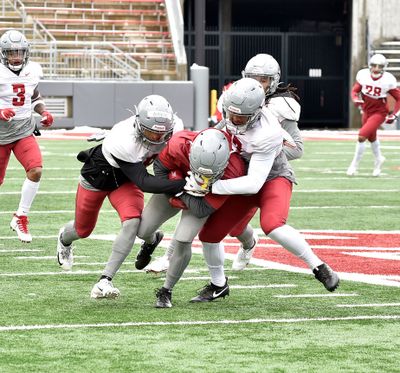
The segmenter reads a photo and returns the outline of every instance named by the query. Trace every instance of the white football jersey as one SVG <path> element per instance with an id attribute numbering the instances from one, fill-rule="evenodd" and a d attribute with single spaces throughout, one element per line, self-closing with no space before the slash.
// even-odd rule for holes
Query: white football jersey
<path id="1" fill-rule="evenodd" d="M 275 115 L 280 123 L 285 120 L 298 121 L 300 117 L 301 107 L 299 103 L 292 97 L 277 96 L 269 99 L 266 105 L 271 112 Z"/>
<path id="2" fill-rule="evenodd" d="M 375 80 L 371 77 L 370 69 L 366 68 L 359 71 L 356 76 L 356 81 L 362 86 L 361 93 L 371 98 L 375 99 L 386 98 L 388 91 L 397 87 L 397 83 L 396 79 L 392 74 L 388 72 L 384 72 L 382 76 Z"/>
<path id="3" fill-rule="evenodd" d="M 102 149 L 103 154 L 109 164 L 119 169 L 119 167 L 113 156 L 121 160 L 131 163 L 143 162 L 156 156 L 159 152 L 151 151 L 144 145 L 140 135 L 139 135 L 137 130 L 134 126 L 135 116 L 132 116 L 114 125 L 110 131 L 107 134 L 103 142 Z M 174 133 L 183 129 L 183 123 L 179 118 L 175 116 Z"/>
<path id="4" fill-rule="evenodd" d="M 4 65 L 0 63 L 0 109 L 9 108 L 13 109 L 16 114 L 13 118 L 13 120 L 20 120 L 30 118 L 32 114 L 31 99 L 35 89 L 43 74 L 41 66 L 38 63 L 29 61 L 25 67 L 21 71 L 18 76 Z"/>
<path id="5" fill-rule="evenodd" d="M 244 176 L 226 180 L 218 180 L 212 186 L 212 193 L 229 195 L 236 194 L 256 194 L 267 180 L 275 160 L 281 154 L 283 142 L 283 133 L 282 128 L 276 117 L 265 107 L 263 107 L 261 116 L 252 127 L 247 129 L 244 134 L 239 135 L 235 135 L 241 145 L 240 153 L 243 158 L 249 161 L 248 173 Z M 284 156 L 283 160 L 287 161 Z"/>

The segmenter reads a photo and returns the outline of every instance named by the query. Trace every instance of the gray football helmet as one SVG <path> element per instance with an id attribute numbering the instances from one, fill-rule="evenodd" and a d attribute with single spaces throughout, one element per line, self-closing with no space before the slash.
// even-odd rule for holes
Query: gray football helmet
<path id="1" fill-rule="evenodd" d="M 136 114 L 135 125 L 144 144 L 149 150 L 155 151 L 159 151 L 171 137 L 174 129 L 174 114 L 170 104 L 165 98 L 159 95 L 149 95 L 142 99 L 136 108 Z"/>
<path id="2" fill-rule="evenodd" d="M 209 182 L 213 182 L 217 180 L 222 176 L 229 161 L 230 151 L 230 144 L 225 134 L 220 130 L 213 128 L 209 128 L 199 133 L 196 137 L 191 145 L 189 156 L 190 168 L 193 173 L 198 176 L 204 178 Z"/>
<path id="3" fill-rule="evenodd" d="M 263 87 L 257 80 L 250 78 L 243 78 L 231 84 L 233 85 L 224 93 L 223 102 L 223 115 L 227 129 L 230 133 L 235 135 L 240 134 L 244 134 L 246 130 L 252 126 L 260 117 L 262 108 L 265 102 L 265 95 Z"/>
<path id="4" fill-rule="evenodd" d="M 374 54 L 370 59 L 368 64 L 371 74 L 373 77 L 377 78 L 383 74 L 386 69 L 388 65 L 388 62 L 385 56 L 381 54 Z"/>
<path id="5" fill-rule="evenodd" d="M 30 46 L 27 40 L 24 35 L 20 32 L 16 30 L 8 30 L 1 36 L 0 41 L 0 57 L 1 61 L 6 67 L 15 72 L 19 71 L 28 63 L 29 55 L 29 50 Z"/>
<path id="6" fill-rule="evenodd" d="M 281 70 L 279 65 L 275 58 L 268 54 L 257 54 L 248 61 L 245 68 L 242 72 L 243 77 L 253 78 L 262 77 L 262 78 L 269 77 L 270 79 L 270 86 L 266 89 L 265 93 L 267 96 L 273 94 L 278 86 L 280 79 Z"/>

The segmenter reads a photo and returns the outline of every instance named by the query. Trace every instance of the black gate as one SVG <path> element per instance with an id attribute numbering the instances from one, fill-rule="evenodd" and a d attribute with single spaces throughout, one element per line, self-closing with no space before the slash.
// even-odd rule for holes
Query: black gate
<path id="1" fill-rule="evenodd" d="M 301 98 L 302 110 L 300 122 L 301 128 L 340 128 L 347 127 L 349 91 L 348 46 L 347 39 L 342 31 L 328 33 L 274 32 L 240 32 L 206 31 L 205 39 L 206 49 L 206 64 L 210 69 L 210 89 L 220 90 L 226 82 L 238 79 L 248 59 L 258 53 L 267 53 L 273 55 L 281 65 L 282 71 L 281 80 L 297 87 Z M 189 67 L 194 61 L 194 32 L 186 32 L 186 42 Z"/>

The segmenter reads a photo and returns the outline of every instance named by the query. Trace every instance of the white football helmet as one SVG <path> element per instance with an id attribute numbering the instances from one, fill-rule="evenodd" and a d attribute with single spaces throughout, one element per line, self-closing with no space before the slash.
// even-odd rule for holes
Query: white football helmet
<path id="1" fill-rule="evenodd" d="M 29 57 L 29 50 L 30 46 L 27 40 L 24 35 L 20 32 L 16 30 L 9 30 L 2 35 L 0 39 L 0 57 L 1 61 L 6 67 L 15 72 L 19 71 L 27 64 Z"/>
<path id="2" fill-rule="evenodd" d="M 242 72 L 242 76 L 244 77 L 256 79 L 265 78 L 269 77 L 269 87 L 265 88 L 265 93 L 267 96 L 273 94 L 278 86 L 280 79 L 281 70 L 279 65 L 275 58 L 268 54 L 257 54 L 248 61 L 245 68 Z"/>
<path id="3" fill-rule="evenodd" d="M 190 168 L 193 173 L 204 180 L 205 179 L 209 182 L 213 182 L 219 179 L 223 174 L 228 163 L 230 154 L 230 144 L 225 134 L 220 130 L 213 128 L 209 128 L 199 133 L 196 137 L 191 145 L 189 156 Z"/>
<path id="4" fill-rule="evenodd" d="M 144 144 L 150 151 L 160 151 L 167 141 L 171 138 L 174 127 L 174 114 L 170 104 L 164 97 L 157 95 L 149 95 L 142 99 L 136 108 L 136 114 L 135 125 Z"/>
<path id="5" fill-rule="evenodd" d="M 377 78 L 378 78 L 383 74 L 386 69 L 388 65 L 387 59 L 386 59 L 384 55 L 380 54 L 374 54 L 370 59 L 368 64 L 372 77 Z"/>
<path id="6" fill-rule="evenodd" d="M 263 87 L 257 80 L 250 78 L 243 78 L 231 84 L 233 85 L 224 93 L 222 107 L 223 105 L 223 115 L 227 129 L 230 133 L 235 135 L 240 134 L 244 134 L 246 130 L 254 124 L 260 117 L 262 108 L 265 102 L 265 93 Z"/>

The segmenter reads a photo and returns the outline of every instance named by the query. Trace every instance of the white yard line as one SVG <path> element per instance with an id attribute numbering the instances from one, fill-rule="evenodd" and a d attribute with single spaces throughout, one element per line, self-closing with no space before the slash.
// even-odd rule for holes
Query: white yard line
<path id="1" fill-rule="evenodd" d="M 345 308 L 367 307 L 400 307 L 400 303 L 376 303 L 374 304 L 337 304 L 336 307 Z"/>
<path id="2" fill-rule="evenodd" d="M 358 320 L 400 320 L 400 315 L 371 315 L 367 316 L 363 315 L 354 315 L 356 316 L 340 317 L 300 318 L 276 319 L 259 319 L 237 320 L 211 320 L 195 321 L 191 320 L 185 321 L 179 321 L 165 322 L 161 321 L 147 322 L 135 322 L 113 323 L 98 323 L 76 324 L 54 324 L 32 325 L 18 325 L 0 326 L 0 332 L 17 331 L 48 330 L 63 329 L 68 330 L 73 329 L 96 328 L 114 328 L 150 326 L 177 326 L 200 325 L 215 325 L 240 324 L 282 323 L 283 324 L 313 322 L 351 321 Z"/>
<path id="3" fill-rule="evenodd" d="M 291 284 L 270 284 L 268 285 L 247 285 L 249 286 L 243 285 L 230 285 L 229 287 L 232 289 L 255 289 L 274 288 L 291 288 L 296 287 L 299 285 Z M 228 277 L 231 278 L 233 277 Z"/>
<path id="4" fill-rule="evenodd" d="M 341 297 L 352 297 L 360 295 L 356 293 L 328 293 L 326 294 L 303 294 L 283 295 L 275 295 L 272 297 L 279 298 L 312 298 Z"/>

